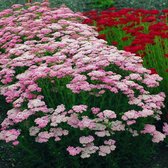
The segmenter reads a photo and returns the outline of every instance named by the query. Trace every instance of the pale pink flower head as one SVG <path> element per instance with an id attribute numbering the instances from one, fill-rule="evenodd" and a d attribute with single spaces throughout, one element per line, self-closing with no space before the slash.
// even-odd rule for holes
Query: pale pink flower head
<path id="1" fill-rule="evenodd" d="M 36 138 L 36 142 L 43 143 L 48 141 L 53 135 L 46 131 L 42 132 L 40 132 Z"/>
<path id="2" fill-rule="evenodd" d="M 49 122 L 49 120 L 48 116 L 46 116 L 39 118 L 35 119 L 35 123 L 37 124 L 39 128 L 42 128 L 46 127 Z"/>
<path id="3" fill-rule="evenodd" d="M 99 155 L 102 156 L 106 156 L 106 155 L 111 153 L 111 151 L 110 146 L 105 146 L 103 145 L 99 147 Z"/>
<path id="4" fill-rule="evenodd" d="M 29 132 L 30 136 L 36 136 L 37 134 L 38 132 L 39 134 L 40 128 L 38 127 L 30 127 Z"/>
<path id="5" fill-rule="evenodd" d="M 61 113 L 61 112 L 65 111 L 65 107 L 62 103 L 61 105 L 58 105 L 57 108 L 56 108 L 54 113 L 57 114 Z"/>
<path id="6" fill-rule="evenodd" d="M 81 152 L 81 148 L 79 147 L 74 147 L 70 146 L 67 148 L 67 152 L 68 151 L 70 155 L 74 156 L 79 154 Z"/>
<path id="7" fill-rule="evenodd" d="M 96 114 L 100 112 L 100 108 L 94 107 L 92 107 L 91 110 L 93 114 Z"/>
<path id="8" fill-rule="evenodd" d="M 14 141 L 12 144 L 15 146 L 17 146 L 19 143 L 19 141 Z"/>
<path id="9" fill-rule="evenodd" d="M 4 130 L 0 132 L 0 140 L 5 140 L 7 142 L 16 141 L 19 135 L 20 135 L 20 131 L 15 129 L 10 129 L 12 130 Z"/>
<path id="10" fill-rule="evenodd" d="M 136 120 L 129 120 L 128 122 L 127 120 L 127 125 L 131 125 L 136 123 Z"/>
<path id="11" fill-rule="evenodd" d="M 94 137 L 90 135 L 88 136 L 83 136 L 79 138 L 79 142 L 82 144 L 86 144 L 90 143 L 94 141 Z"/>
<path id="12" fill-rule="evenodd" d="M 111 139 L 107 140 L 105 140 L 104 143 L 106 145 L 113 145 L 117 142 L 115 140 Z"/>
<path id="13" fill-rule="evenodd" d="M 77 106 L 73 106 L 72 108 L 75 112 L 80 113 L 81 113 L 87 110 L 87 106 L 85 105 L 75 105 Z"/>
<path id="14" fill-rule="evenodd" d="M 166 136 L 162 133 L 158 131 L 155 131 L 153 134 L 153 136 L 152 140 L 154 143 L 158 143 L 164 140 Z"/>
<path id="15" fill-rule="evenodd" d="M 29 109 L 34 108 L 45 106 L 45 102 L 44 102 L 39 99 L 34 99 L 30 100 L 28 104 L 28 108 L 31 108 Z"/>
<path id="16" fill-rule="evenodd" d="M 156 131 L 156 127 L 155 126 L 150 124 L 146 124 L 143 131 L 141 132 L 145 134 L 147 133 L 152 134 Z"/>
<path id="17" fill-rule="evenodd" d="M 105 118 L 113 119 L 117 117 L 117 116 L 114 111 L 109 110 L 105 110 L 104 109 L 103 114 Z"/>
<path id="18" fill-rule="evenodd" d="M 163 127 L 163 131 L 165 135 L 168 135 L 168 123 L 164 123 Z"/>

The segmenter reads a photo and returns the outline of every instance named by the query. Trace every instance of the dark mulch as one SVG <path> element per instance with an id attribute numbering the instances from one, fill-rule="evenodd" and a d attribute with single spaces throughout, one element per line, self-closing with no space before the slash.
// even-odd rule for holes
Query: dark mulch
<path id="1" fill-rule="evenodd" d="M 13 154 L 13 147 L 8 144 L 2 143 L 1 141 L 0 146 L 0 168 L 16 168 L 22 163 L 16 163 L 19 161 L 18 158 L 14 152 Z M 153 157 L 154 158 L 150 161 L 148 167 L 147 165 L 141 168 L 168 168 L 168 146 L 164 145 L 160 145 L 159 151 L 157 155 Z M 21 156 L 19 157 L 23 157 L 25 156 Z M 17 160 L 15 159 L 16 157 L 17 159 Z M 48 168 L 50 168 L 49 166 Z"/>
<path id="2" fill-rule="evenodd" d="M 168 145 L 161 145 L 159 151 L 159 152 L 151 161 L 151 167 L 147 167 L 150 168 L 168 168 Z"/>

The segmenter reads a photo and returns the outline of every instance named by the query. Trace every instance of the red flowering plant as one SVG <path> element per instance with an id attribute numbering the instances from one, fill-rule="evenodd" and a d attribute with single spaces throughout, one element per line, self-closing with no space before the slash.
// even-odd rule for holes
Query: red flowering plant
<path id="1" fill-rule="evenodd" d="M 90 23 L 94 23 L 97 27 L 97 29 L 100 33 L 99 37 L 107 40 L 108 44 L 117 46 L 117 48 L 125 50 L 136 54 L 143 58 L 143 66 L 151 70 L 151 74 L 159 74 L 163 79 L 160 85 L 159 89 L 163 91 L 168 95 L 168 53 L 168 31 L 167 33 L 168 27 L 167 25 L 168 21 L 168 11 L 166 10 L 159 11 L 157 10 L 131 9 L 132 8 L 118 10 L 114 8 L 109 8 L 111 9 L 105 11 L 99 12 L 94 12 L 94 15 L 90 15 L 90 13 L 84 13 L 91 19 Z M 168 103 L 165 108 L 168 109 Z"/>
<path id="2" fill-rule="evenodd" d="M 98 34 L 92 27 L 81 23 L 85 17 L 78 13 L 74 13 L 66 7 L 62 7 L 58 9 L 54 9 L 49 8 L 48 3 L 44 2 L 42 4 L 38 3 L 22 5 L 15 5 L 10 9 L 0 12 L 0 83 L 0 94 L 5 97 L 7 103 L 11 104 L 11 108 L 6 112 L 6 116 L 1 124 L 0 135 L 0 140 L 11 142 L 15 145 L 22 144 L 22 133 L 28 128 L 30 136 L 34 136 L 36 142 L 43 143 L 49 142 L 50 139 L 54 139 L 58 143 L 64 141 L 64 136 L 68 136 L 69 138 L 66 144 L 61 143 L 72 156 L 79 155 L 83 158 L 87 158 L 97 151 L 100 156 L 105 156 L 115 150 L 117 142 L 115 137 L 125 132 L 133 136 L 148 134 L 152 137 L 152 141 L 157 143 L 164 140 L 168 132 L 167 125 L 165 122 L 164 132 L 160 132 L 153 124 L 156 120 L 160 120 L 161 111 L 165 97 L 164 92 L 151 93 L 150 89 L 157 87 L 162 79 L 158 74 L 151 74 L 151 71 L 143 67 L 142 62 L 142 58 L 126 51 L 120 50 L 113 46 L 108 46 L 106 41 L 97 38 Z M 118 141 L 122 136 L 118 136 Z"/>

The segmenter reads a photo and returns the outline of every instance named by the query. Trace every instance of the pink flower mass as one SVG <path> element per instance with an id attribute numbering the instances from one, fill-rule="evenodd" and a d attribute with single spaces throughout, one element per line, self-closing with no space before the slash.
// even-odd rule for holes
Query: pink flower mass
<path id="1" fill-rule="evenodd" d="M 13 7 L 11 10 L 3 10 L 0 14 L 0 95 L 4 96 L 7 102 L 11 104 L 11 109 L 7 111 L 6 118 L 1 122 L 0 136 L 0 140 L 11 142 L 15 145 L 19 144 L 19 135 L 23 133 L 21 129 L 15 130 L 17 124 L 27 122 L 33 118 L 33 125 L 29 123 L 29 130 L 30 136 L 35 136 L 35 141 L 41 143 L 47 142 L 51 137 L 56 141 L 61 141 L 63 136 L 69 136 L 72 129 L 81 131 L 81 136 L 79 137 L 80 147 L 69 146 L 66 150 L 73 156 L 80 154 L 82 158 L 86 158 L 97 151 L 100 156 L 105 156 L 115 150 L 116 146 L 112 136 L 116 133 L 126 131 L 131 132 L 132 125 L 137 124 L 139 118 L 144 118 L 148 117 L 156 120 L 160 118 L 162 108 L 165 97 L 164 93 L 151 94 L 146 88 L 157 87 L 162 79 L 159 75 L 153 73 L 142 66 L 142 59 L 134 54 L 122 50 L 118 50 L 116 47 L 107 45 L 106 41 L 97 38 L 98 34 L 93 27 L 81 23 L 85 18 L 82 14 L 73 12 L 66 7 L 56 8 L 50 8 L 47 3 L 36 3 L 30 4 L 25 8 L 21 5 Z M 116 99 L 119 93 L 128 99 L 128 103 L 131 107 L 135 106 L 138 108 L 121 111 L 117 111 L 104 107 L 101 110 L 101 101 L 98 107 L 95 106 L 84 97 L 85 102 L 80 102 L 80 99 L 73 104 L 68 104 L 68 94 L 72 95 L 70 99 L 73 99 L 73 95 L 84 94 L 98 98 L 103 97 L 107 92 Z M 165 135 L 157 130 L 149 123 L 144 123 L 144 130 L 138 130 L 138 134 L 149 134 L 153 136 L 152 142 L 159 142 L 164 140 Z M 104 139 L 104 144 L 97 144 L 96 139 Z M 164 126 L 164 134 L 168 134 L 167 123 Z M 58 89 L 68 90 L 66 96 Z M 90 133 L 87 136 L 82 134 L 85 129 Z M 39 84 L 41 80 L 44 82 L 42 88 Z M 64 105 L 61 101 L 57 104 L 61 99 L 66 100 Z M 109 96 L 103 101 L 108 101 Z M 66 124 L 66 129 L 61 126 Z M 60 81 L 64 80 L 64 86 Z M 53 95 L 48 92 L 52 90 Z M 53 83 L 53 88 L 49 84 Z M 45 83 L 45 79 L 49 81 Z"/>

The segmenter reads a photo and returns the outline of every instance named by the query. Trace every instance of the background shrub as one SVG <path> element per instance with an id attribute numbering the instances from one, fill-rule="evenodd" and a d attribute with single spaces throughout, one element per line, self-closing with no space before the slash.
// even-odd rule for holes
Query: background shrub
<path id="1" fill-rule="evenodd" d="M 168 1 L 166 0 L 148 0 L 150 1 L 142 0 L 103 0 L 81 0 L 83 1 L 77 0 L 50 0 L 51 6 L 54 7 L 59 6 L 63 4 L 65 4 L 74 11 L 86 11 L 94 9 L 104 9 L 109 7 L 113 5 L 117 8 L 135 8 L 152 9 L 160 9 L 158 10 L 164 9 L 168 7 Z M 0 10 L 8 8 L 13 4 L 23 4 L 27 2 L 27 0 L 0 0 Z M 42 2 L 42 0 L 35 0 L 32 2 Z"/>
<path id="2" fill-rule="evenodd" d="M 113 0 L 82 0 L 83 1 L 77 0 L 50 0 L 51 6 L 52 7 L 58 7 L 63 4 L 70 8 L 74 11 L 86 11 L 94 9 L 105 9 L 113 5 Z M 8 8 L 14 4 L 23 4 L 27 3 L 27 0 L 0 0 L 0 10 L 2 10 Z M 33 0 L 33 2 L 42 2 L 42 0 Z"/>
<path id="3" fill-rule="evenodd" d="M 168 1 L 166 0 L 147 0 L 149 1 L 145 0 L 115 0 L 115 4 L 114 5 L 115 7 L 120 9 L 121 8 L 136 8 L 151 9 L 157 9 L 159 10 L 164 9 L 168 7 Z"/>

